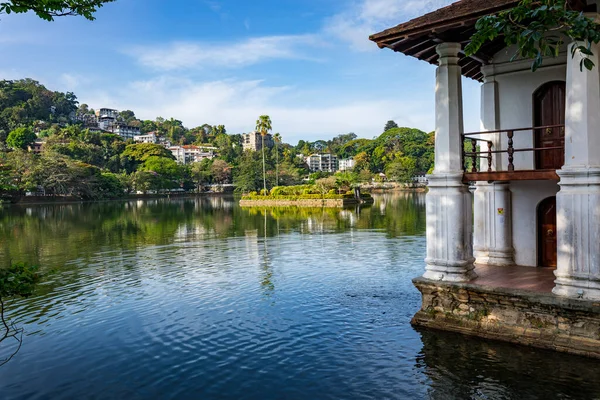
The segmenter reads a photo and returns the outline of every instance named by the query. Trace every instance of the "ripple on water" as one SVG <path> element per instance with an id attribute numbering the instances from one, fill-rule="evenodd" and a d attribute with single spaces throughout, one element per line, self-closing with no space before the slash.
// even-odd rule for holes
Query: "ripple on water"
<path id="1" fill-rule="evenodd" d="M 93 246 L 87 247 L 84 240 L 74 241 L 78 247 L 50 279 L 36 297 L 15 302 L 10 311 L 30 333 L 19 356 L 0 371 L 1 398 L 18 399 L 124 398 L 338 399 L 428 398 L 443 399 L 533 398 L 532 393 L 554 394 L 542 398 L 575 398 L 568 382 L 587 382 L 574 365 L 585 365 L 590 375 L 598 368 L 578 359 L 474 340 L 455 335 L 413 330 L 408 322 L 419 307 L 419 295 L 409 280 L 421 272 L 424 258 L 424 207 L 420 199 L 383 197 L 387 206 L 364 210 L 359 215 L 318 213 L 308 217 L 290 211 L 275 220 L 269 213 L 253 215 L 234 206 L 216 207 L 205 201 L 131 204 L 119 218 L 135 217 L 126 224 L 133 233 L 114 239 L 105 225 Z M 561 372 L 548 378 L 547 360 L 559 366 Z M 159 218 L 162 212 L 181 220 L 177 224 Z M 54 238 L 68 248 L 68 233 Z M 592 398 L 595 387 L 579 392 Z M 526 375 L 544 383 L 535 385 Z M 87 224 L 94 220 L 86 213 Z M 61 259 L 57 254 L 47 260 Z"/>

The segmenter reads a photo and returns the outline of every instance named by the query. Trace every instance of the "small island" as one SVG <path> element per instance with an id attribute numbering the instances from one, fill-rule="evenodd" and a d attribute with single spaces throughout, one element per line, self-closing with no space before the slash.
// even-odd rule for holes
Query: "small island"
<path id="1" fill-rule="evenodd" d="M 357 186 L 352 190 L 345 191 L 337 189 L 329 189 L 317 181 L 318 183 L 312 185 L 280 186 L 274 187 L 269 191 L 263 189 L 260 193 L 255 192 L 251 192 L 243 196 L 240 202 L 240 206 L 245 207 L 255 207 L 259 206 L 278 207 L 286 207 L 290 206 L 303 207 L 329 207 L 333 208 L 344 207 L 362 204 L 373 204 L 373 197 L 367 193 L 361 193 Z"/>

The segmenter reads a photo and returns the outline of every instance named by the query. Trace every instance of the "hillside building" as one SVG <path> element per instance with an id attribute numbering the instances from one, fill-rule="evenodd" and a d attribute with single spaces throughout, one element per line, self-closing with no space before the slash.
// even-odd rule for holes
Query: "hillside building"
<path id="1" fill-rule="evenodd" d="M 339 165 L 339 171 L 352 171 L 355 165 L 355 163 L 354 159 L 350 158 L 348 159 L 340 159 L 338 163 Z"/>
<path id="2" fill-rule="evenodd" d="M 306 157 L 305 161 L 308 166 L 310 171 L 313 172 L 323 171 L 326 172 L 337 172 L 338 168 L 337 156 L 332 154 L 314 154 Z"/>
<path id="3" fill-rule="evenodd" d="M 253 132 L 242 134 L 243 144 L 243 149 L 246 150 L 258 151 L 262 150 L 263 139 L 260 133 L 253 131 Z M 267 134 L 264 138 L 264 143 L 265 147 L 270 148 L 274 146 L 273 138 L 271 134 Z"/>
<path id="4" fill-rule="evenodd" d="M 185 145 L 183 146 L 173 146 L 167 147 L 172 153 L 176 159 L 177 162 L 181 164 L 187 164 L 195 162 L 199 162 L 204 159 L 213 159 L 216 155 L 217 147 L 203 146 Z"/>

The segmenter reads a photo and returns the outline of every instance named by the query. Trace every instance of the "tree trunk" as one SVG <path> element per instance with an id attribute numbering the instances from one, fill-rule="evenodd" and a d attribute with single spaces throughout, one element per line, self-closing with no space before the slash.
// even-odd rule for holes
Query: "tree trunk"
<path id="1" fill-rule="evenodd" d="M 278 179 L 278 151 L 277 142 L 275 142 L 276 156 L 276 186 L 279 186 Z"/>

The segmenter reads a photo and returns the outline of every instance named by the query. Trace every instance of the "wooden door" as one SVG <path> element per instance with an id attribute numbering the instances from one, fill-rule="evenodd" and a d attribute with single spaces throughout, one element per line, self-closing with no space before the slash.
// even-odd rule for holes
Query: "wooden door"
<path id="1" fill-rule="evenodd" d="M 556 81 L 547 83 L 538 89 L 534 95 L 534 104 L 535 126 L 538 127 L 558 125 L 564 125 L 565 119 L 565 82 Z M 563 149 L 557 150 L 548 150 L 536 151 L 536 169 L 559 169 L 564 165 L 564 127 L 538 129 L 535 133 L 535 148 L 542 148 L 562 146 Z"/>
<path id="2" fill-rule="evenodd" d="M 538 248 L 539 252 L 538 263 L 539 267 L 550 267 L 555 268 L 557 264 L 557 247 L 556 224 L 556 197 L 551 197 L 544 200 L 539 204 L 537 213 L 538 227 Z"/>

